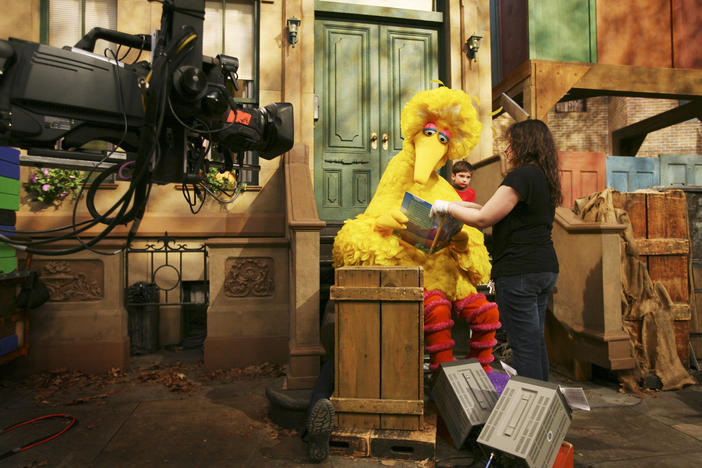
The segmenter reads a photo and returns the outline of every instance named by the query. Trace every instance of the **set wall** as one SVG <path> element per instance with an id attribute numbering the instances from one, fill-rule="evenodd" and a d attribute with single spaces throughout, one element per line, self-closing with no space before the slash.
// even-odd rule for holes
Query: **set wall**
<path id="1" fill-rule="evenodd" d="M 660 154 L 702 154 L 702 124 L 699 119 L 693 119 L 648 134 L 636 156 L 656 157 Z M 660 99 L 660 100 L 637 98 L 626 98 L 627 124 L 631 124 L 635 122 L 680 106 L 679 100 Z"/>
<path id="2" fill-rule="evenodd" d="M 40 15 L 39 0 L 27 0 L 25 1 L 4 1 L 2 7 L 3 13 L 0 17 L 0 38 L 5 39 L 13 37 L 30 41 L 38 41 L 40 33 Z"/>
<path id="3" fill-rule="evenodd" d="M 581 151 L 604 152 L 610 155 L 610 145 L 608 135 L 608 97 L 596 97 L 587 100 L 586 112 L 556 112 L 554 108 L 548 113 L 547 120 L 554 137 L 557 148 L 562 151 Z"/>
<path id="4" fill-rule="evenodd" d="M 547 115 L 548 124 L 553 134 L 557 149 L 564 151 L 579 151 L 602 152 L 612 156 L 611 149 L 610 133 L 615 130 L 669 110 L 680 105 L 678 100 L 602 96 L 587 99 L 585 112 L 557 112 L 553 108 Z M 693 119 L 648 134 L 636 157 L 656 157 L 660 154 L 702 154 L 702 124 L 699 119 Z M 508 115 L 504 113 L 492 121 L 495 137 L 493 144 L 493 154 L 498 154 L 504 150 L 506 143 L 504 136 L 506 129 L 515 121 Z"/>

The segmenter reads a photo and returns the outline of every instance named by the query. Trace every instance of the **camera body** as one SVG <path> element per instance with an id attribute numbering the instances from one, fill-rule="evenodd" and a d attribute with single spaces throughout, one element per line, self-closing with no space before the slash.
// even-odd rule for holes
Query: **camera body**
<path id="1" fill-rule="evenodd" d="M 128 160 L 134 160 L 137 167 L 149 166 L 148 182 L 160 183 L 194 183 L 200 179 L 207 150 L 212 149 L 223 154 L 230 167 L 235 153 L 251 150 L 258 151 L 259 156 L 269 159 L 288 151 L 293 145 L 293 121 L 292 104 L 276 103 L 260 108 L 244 108 L 235 103 L 231 90 L 236 84 L 237 58 L 222 55 L 212 58 L 202 56 L 202 32 L 204 17 L 204 0 L 166 0 L 163 4 L 160 30 L 153 35 L 132 35 L 99 28 L 93 29 L 73 47 L 58 48 L 18 39 L 0 40 L 0 144 L 26 149 L 29 154 L 49 155 L 62 161 L 61 166 L 68 167 L 71 161 L 96 160 L 95 153 L 80 148 L 87 143 L 98 140 L 111 143 L 123 149 Z M 92 53 L 97 39 L 105 39 L 118 44 L 152 51 L 152 60 L 128 64 Z"/>

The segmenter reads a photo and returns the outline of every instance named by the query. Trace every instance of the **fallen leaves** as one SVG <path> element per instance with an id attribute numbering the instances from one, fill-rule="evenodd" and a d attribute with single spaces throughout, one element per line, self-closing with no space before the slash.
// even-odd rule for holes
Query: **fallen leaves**
<path id="1" fill-rule="evenodd" d="M 199 385 L 190 380 L 185 373 L 181 372 L 180 366 L 172 367 L 163 367 L 159 365 L 155 365 L 149 369 L 141 372 L 138 377 L 141 382 L 160 383 L 167 387 L 170 391 L 177 392 L 193 393 L 198 390 Z"/>
<path id="2" fill-rule="evenodd" d="M 267 362 L 264 363 L 253 365 L 243 368 L 218 369 L 207 374 L 204 378 L 208 380 L 214 380 L 227 382 L 231 382 L 237 380 L 243 380 L 252 379 L 260 377 L 278 377 L 286 375 L 286 366 Z"/>
<path id="3" fill-rule="evenodd" d="M 278 377 L 286 375 L 286 366 L 267 362 L 242 368 L 220 369 L 206 373 L 202 367 L 202 363 L 187 365 L 177 362 L 173 363 L 153 363 L 145 368 L 130 370 L 112 368 L 106 372 L 98 374 L 89 374 L 74 370 L 58 369 L 33 375 L 25 380 L 24 385 L 36 392 L 33 397 L 36 402 L 45 405 L 59 404 L 80 405 L 92 402 L 102 406 L 111 395 L 119 392 L 124 385 L 145 384 L 157 384 L 162 385 L 172 392 L 191 394 L 201 390 L 203 383 L 210 381 L 231 382 L 237 380 L 250 380 L 262 377 Z"/>

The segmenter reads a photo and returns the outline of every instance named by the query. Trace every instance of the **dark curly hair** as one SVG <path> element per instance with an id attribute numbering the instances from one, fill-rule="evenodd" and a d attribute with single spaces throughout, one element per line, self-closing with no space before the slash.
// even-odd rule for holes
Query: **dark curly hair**
<path id="1" fill-rule="evenodd" d="M 507 140 L 511 148 L 510 162 L 513 168 L 535 163 L 544 173 L 548 181 L 550 192 L 550 199 L 554 206 L 560 205 L 562 201 L 562 196 L 557 154 L 553 137 L 548 127 L 542 120 L 530 119 L 512 124 L 506 132 Z"/>

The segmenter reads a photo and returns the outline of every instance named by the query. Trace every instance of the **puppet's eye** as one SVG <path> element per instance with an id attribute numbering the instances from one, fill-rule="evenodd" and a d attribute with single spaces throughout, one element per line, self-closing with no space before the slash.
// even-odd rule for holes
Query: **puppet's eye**
<path id="1" fill-rule="evenodd" d="M 423 131 L 424 135 L 428 136 L 432 136 L 433 135 L 437 132 L 437 128 L 435 124 L 431 123 L 427 123 L 424 128 Z"/>
<path id="2" fill-rule="evenodd" d="M 439 141 L 443 144 L 448 144 L 448 143 L 450 140 L 450 135 L 448 131 L 442 131 L 438 132 L 438 137 Z"/>

